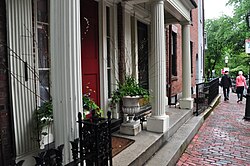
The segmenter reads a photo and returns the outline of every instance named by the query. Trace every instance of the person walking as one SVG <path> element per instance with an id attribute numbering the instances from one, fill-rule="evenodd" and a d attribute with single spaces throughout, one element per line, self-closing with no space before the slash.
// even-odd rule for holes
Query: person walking
<path id="1" fill-rule="evenodd" d="M 246 79 L 243 75 L 243 73 L 244 72 L 240 71 L 239 70 L 238 75 L 236 78 L 236 91 L 238 99 L 237 102 L 238 103 L 240 102 L 241 104 L 243 97 L 243 92 L 245 87 L 247 90 Z"/>
<path id="2" fill-rule="evenodd" d="M 228 74 L 229 74 L 228 71 L 225 71 L 225 72 L 221 79 L 221 85 L 223 89 L 224 98 L 224 102 L 225 101 L 229 100 L 229 97 L 230 87 L 232 87 L 232 84 L 231 79 Z"/>

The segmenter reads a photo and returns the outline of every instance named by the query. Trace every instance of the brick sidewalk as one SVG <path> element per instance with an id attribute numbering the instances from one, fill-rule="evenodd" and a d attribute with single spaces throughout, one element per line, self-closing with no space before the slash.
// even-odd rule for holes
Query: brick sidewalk
<path id="1" fill-rule="evenodd" d="M 245 113 L 245 97 L 242 104 L 237 104 L 237 97 L 235 93 L 230 93 L 230 100 L 225 102 L 223 100 L 223 96 L 222 94 L 221 102 L 214 110 L 206 120 L 185 151 L 182 156 L 178 161 L 177 166 L 207 165 L 222 165 L 245 166 L 250 166 L 250 121 L 243 120 Z"/>

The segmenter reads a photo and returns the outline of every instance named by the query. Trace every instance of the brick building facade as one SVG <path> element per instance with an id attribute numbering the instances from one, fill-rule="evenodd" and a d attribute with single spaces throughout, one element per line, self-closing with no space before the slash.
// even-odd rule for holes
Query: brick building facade
<path id="1" fill-rule="evenodd" d="M 177 36 L 177 44 L 176 42 L 177 49 L 176 47 L 177 53 L 176 61 L 177 67 L 176 65 L 177 75 L 175 76 L 172 75 L 171 79 L 171 83 L 169 76 L 172 74 L 167 74 L 167 82 L 170 84 L 171 88 L 171 94 L 180 94 L 182 91 L 182 41 L 182 28 L 180 24 L 171 24 L 173 25 L 167 27 L 166 31 L 167 59 L 167 73 L 169 73 L 170 67 L 169 56 L 170 58 L 170 50 L 169 46 L 171 45 L 169 40 L 170 36 L 170 31 L 173 31 Z M 190 27 L 190 39 L 192 44 L 191 48 L 192 54 L 192 67 L 191 71 L 192 81 L 192 88 L 196 87 L 195 86 L 196 72 L 196 63 L 198 52 L 198 8 L 192 10 L 192 23 Z"/>
<path id="2" fill-rule="evenodd" d="M 0 0 L 0 166 L 9 165 L 10 165 L 11 159 L 13 155 L 11 126 L 11 122 L 10 117 L 11 113 L 9 103 L 9 85 L 8 70 L 7 50 L 6 46 L 7 42 L 6 31 L 6 15 L 5 4 L 5 0 Z"/>
<path id="3" fill-rule="evenodd" d="M 86 66 L 87 60 L 81 50 L 87 50 L 80 47 L 83 41 L 92 46 L 91 42 L 98 43 L 89 55 L 98 52 L 98 63 L 96 67 L 100 68 L 97 73 L 100 80 L 93 83 L 100 83 L 96 89 L 99 90 L 101 108 L 108 110 L 109 98 L 107 91 L 109 85 L 113 85 L 117 74 L 121 81 L 125 75 L 121 73 L 127 68 L 132 69 L 132 73 L 138 77 L 138 65 L 122 66 L 126 58 L 136 63 L 139 58 L 135 55 L 139 54 L 135 48 L 139 48 L 139 41 L 145 40 L 138 37 L 139 24 L 143 22 L 145 33 L 150 29 L 145 39 L 150 41 L 148 47 L 150 63 L 146 63 L 152 71 L 148 81 L 154 94 L 153 116 L 147 125 L 149 130 L 155 132 L 166 132 L 170 121 L 165 113 L 166 100 L 166 78 L 169 67 L 160 62 L 168 61 L 170 43 L 165 43 L 163 34 L 167 24 L 171 25 L 176 35 L 176 74 L 171 75 L 172 93 L 183 95 L 183 108 L 192 108 L 190 88 L 195 86 L 195 64 L 198 44 L 197 33 L 196 5 L 192 0 L 184 2 L 178 9 L 176 1 L 170 2 L 162 0 L 158 3 L 146 4 L 139 1 L 122 1 L 122 4 L 112 4 L 107 0 L 100 1 L 88 0 L 90 4 L 80 7 L 79 2 L 88 2 L 76 0 L 72 1 L 43 1 L 46 5 L 35 4 L 42 1 L 10 0 L 0 0 L 0 116 L 0 128 L 1 132 L 0 151 L 0 166 L 8 165 L 13 155 L 18 160 L 25 158 L 25 164 L 34 162 L 31 153 L 38 151 L 37 142 L 33 137 L 31 121 L 33 112 L 37 105 L 37 91 L 41 90 L 32 70 L 28 70 L 26 74 L 21 67 L 24 62 L 30 66 L 36 66 L 34 70 L 38 73 L 40 71 L 38 63 L 40 47 L 34 52 L 35 47 L 33 36 L 43 37 L 47 33 L 43 33 L 44 25 L 48 25 L 50 42 L 45 44 L 45 40 L 41 40 L 43 46 L 49 46 L 50 50 L 43 51 L 51 54 L 51 81 L 53 104 L 55 132 L 55 145 L 65 143 L 64 160 L 66 164 L 70 159 L 69 151 L 70 151 L 69 141 L 77 137 L 77 127 L 72 121 L 82 107 L 82 82 L 89 79 L 82 79 L 81 67 Z M 85 32 L 85 28 L 80 28 L 80 23 L 87 23 L 98 22 L 98 28 L 91 32 L 94 37 L 85 41 L 79 37 Z M 192 78 L 182 77 L 183 63 L 182 59 L 187 60 L 183 76 L 189 76 L 189 44 L 190 39 L 192 43 L 192 67 L 193 71 Z M 98 18 L 81 16 L 81 11 L 90 10 L 88 5 L 93 5 L 94 11 L 103 17 L 102 21 Z M 192 10 L 193 16 L 193 23 L 190 27 L 191 31 L 190 35 L 186 32 L 182 37 L 182 29 L 189 30 L 190 17 L 188 13 Z M 7 43 L 9 47 L 20 56 L 21 61 L 13 56 L 8 56 Z M 108 66 L 106 59 L 118 66 L 120 72 L 116 73 L 115 67 Z M 119 50 L 110 51 L 112 42 L 108 45 L 109 38 Z M 34 11 L 34 6 L 45 7 L 40 12 Z M 37 25 L 36 33 L 31 36 L 29 31 Z M 48 6 L 54 10 L 46 13 Z M 108 73 L 112 68 L 113 72 L 108 78 Z M 168 5 L 172 6 L 171 10 L 165 9 Z M 47 16 L 49 20 L 38 20 Z M 99 36 L 95 38 L 95 32 L 100 32 Z M 167 13 L 168 18 L 164 19 L 164 12 Z M 65 137 L 65 133 L 69 133 L 70 137 Z M 182 88 L 183 82 L 188 84 Z M 14 75 L 20 76 L 19 81 Z M 181 7 L 183 13 L 178 12 Z M 24 76 L 29 76 L 26 81 Z M 166 38 L 170 37 L 167 32 Z M 182 41 L 186 42 L 184 47 Z M 36 56 L 26 56 L 31 54 Z M 87 18 L 92 19 L 90 22 Z"/>

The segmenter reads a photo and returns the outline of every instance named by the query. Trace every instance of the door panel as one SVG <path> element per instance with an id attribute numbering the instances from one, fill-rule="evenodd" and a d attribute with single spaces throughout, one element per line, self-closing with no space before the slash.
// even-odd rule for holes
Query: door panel
<path id="1" fill-rule="evenodd" d="M 2 144 L 2 139 L 1 126 L 1 121 L 0 123 L 0 166 L 3 166 L 3 157 Z"/>
<path id="2" fill-rule="evenodd" d="M 12 140 L 12 136 L 11 121 L 9 111 L 5 110 L 1 110 L 1 107 L 0 109 L 0 166 L 5 166 L 10 165 L 12 157 L 13 157 L 13 151 Z M 2 106 L 1 104 L 0 106 Z"/>
<path id="3" fill-rule="evenodd" d="M 139 82 L 142 87 L 146 89 L 150 88 L 149 87 L 148 64 L 148 30 L 147 25 L 142 23 L 138 21 L 137 23 L 138 25 L 138 64 L 139 78 Z"/>
<path id="4" fill-rule="evenodd" d="M 88 87 L 92 89 L 93 93 L 91 93 L 91 97 L 99 106 L 100 102 L 100 89 L 99 80 L 100 82 L 99 75 L 99 56 L 98 52 L 99 48 L 98 43 L 98 2 L 97 2 L 93 0 L 81 0 L 81 43 L 82 73 L 83 93 L 86 93 L 89 89 L 85 87 Z"/>

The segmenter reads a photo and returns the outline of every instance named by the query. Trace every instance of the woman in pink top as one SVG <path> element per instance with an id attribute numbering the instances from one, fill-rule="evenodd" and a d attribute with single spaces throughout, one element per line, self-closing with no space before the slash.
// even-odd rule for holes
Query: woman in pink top
<path id="1" fill-rule="evenodd" d="M 241 102 L 242 101 L 244 88 L 247 88 L 246 82 L 246 78 L 243 76 L 243 72 L 241 71 L 240 70 L 238 74 L 239 74 L 236 78 L 236 91 L 238 99 L 237 103 Z"/>

